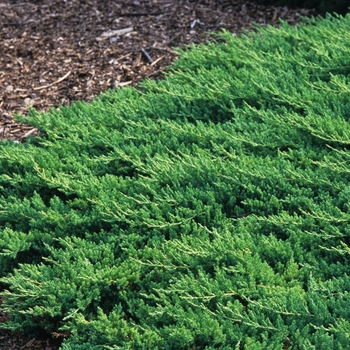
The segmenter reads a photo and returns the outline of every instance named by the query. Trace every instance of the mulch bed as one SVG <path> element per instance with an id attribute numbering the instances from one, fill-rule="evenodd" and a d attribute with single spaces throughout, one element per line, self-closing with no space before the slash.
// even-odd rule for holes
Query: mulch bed
<path id="1" fill-rule="evenodd" d="M 207 32 L 219 32 L 223 27 L 235 34 L 241 33 L 243 29 L 252 29 L 253 23 L 279 26 L 279 17 L 293 25 L 302 21 L 301 16 L 317 15 L 314 9 L 292 9 L 281 7 L 260 5 L 253 1 L 231 0 L 121 0 L 117 1 L 95 0 L 0 0 L 0 139 L 11 139 L 16 142 L 25 142 L 28 137 L 39 135 L 38 130 L 29 125 L 14 122 L 13 115 L 18 114 L 28 115 L 29 105 L 40 111 L 68 105 L 74 101 L 84 100 L 88 101 L 110 88 L 129 85 L 137 87 L 139 82 L 146 78 L 159 79 L 177 57 L 173 48 L 202 43 L 214 39 Z M 59 334 L 47 335 L 42 338 L 25 336 L 15 333 L 0 330 L 0 346 L 1 350 L 34 349 L 56 350 L 64 337 Z M 0 314 L 0 322 L 6 322 L 8 315 Z"/>

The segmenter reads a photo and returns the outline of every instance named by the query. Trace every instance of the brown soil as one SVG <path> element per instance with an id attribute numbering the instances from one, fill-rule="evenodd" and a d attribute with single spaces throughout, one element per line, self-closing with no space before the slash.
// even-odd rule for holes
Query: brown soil
<path id="1" fill-rule="evenodd" d="M 162 72 L 177 58 L 173 48 L 193 43 L 198 44 L 214 39 L 207 32 L 219 32 L 222 27 L 237 35 L 244 29 L 251 29 L 253 23 L 278 25 L 281 18 L 293 25 L 301 22 L 300 16 L 311 16 L 317 13 L 312 9 L 290 9 L 286 7 L 279 7 L 259 5 L 253 1 L 231 0 L 65 0 L 0 0 L 0 139 L 11 139 L 17 142 L 25 142 L 26 137 L 38 135 L 38 130 L 30 126 L 17 123 L 12 119 L 15 113 L 28 115 L 28 106 L 32 106 L 41 112 L 80 100 L 90 100 L 101 92 L 117 86 L 135 85 L 147 77 L 158 79 L 162 77 Z M 42 338 L 36 338 L 0 330 L 0 349 L 40 349 L 57 350 L 63 338 L 63 334 L 56 333 Z M 6 322 L 8 315 L 0 314 L 0 322 Z"/>

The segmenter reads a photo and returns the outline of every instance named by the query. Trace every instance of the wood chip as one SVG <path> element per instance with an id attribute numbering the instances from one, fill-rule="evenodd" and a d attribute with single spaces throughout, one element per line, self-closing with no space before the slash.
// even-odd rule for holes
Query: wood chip
<path id="1" fill-rule="evenodd" d="M 133 31 L 133 27 L 127 27 L 127 28 L 115 30 L 110 30 L 105 32 L 100 35 L 102 36 L 97 37 L 96 40 L 98 41 L 102 41 L 109 38 L 116 36 L 124 35 L 125 34 Z"/>
<path id="2" fill-rule="evenodd" d="M 50 84 L 45 86 L 37 87 L 33 88 L 33 90 L 40 90 L 48 88 L 63 81 L 65 79 L 71 74 L 70 70 L 68 73 L 61 78 L 54 82 Z"/>
<path id="3" fill-rule="evenodd" d="M 154 66 L 155 65 L 165 57 L 165 55 L 164 55 L 160 57 L 151 63 L 150 66 Z"/>
<path id="4" fill-rule="evenodd" d="M 22 138 L 26 138 L 34 133 L 38 131 L 38 129 L 36 128 L 34 128 L 30 130 L 23 135 Z"/>
<path id="5" fill-rule="evenodd" d="M 129 81 L 125 82 L 117 83 L 117 86 L 121 87 L 129 85 L 133 83 L 133 81 Z"/>

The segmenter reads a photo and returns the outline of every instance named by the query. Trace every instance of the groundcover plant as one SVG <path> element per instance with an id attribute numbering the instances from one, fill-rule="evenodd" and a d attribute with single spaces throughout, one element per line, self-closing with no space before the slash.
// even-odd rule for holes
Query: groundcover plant
<path id="1" fill-rule="evenodd" d="M 347 349 L 350 340 L 349 301 L 350 278 L 349 274 L 350 118 L 350 19 L 348 15 L 310 20 L 308 24 L 291 27 L 285 23 L 279 29 L 268 27 L 236 37 L 227 32 L 220 33 L 220 42 L 189 48 L 182 52 L 172 71 L 161 82 L 145 81 L 141 90 L 122 88 L 104 93 L 90 104 L 80 103 L 45 114 L 32 110 L 29 122 L 41 131 L 41 136 L 21 145 L 2 140 L 0 146 L 0 282 L 5 285 L 2 308 L 12 316 L 3 327 L 32 334 L 44 332 L 66 336 L 61 349 L 305 349 Z M 18 120 L 28 122 L 28 118 L 17 116 Z"/>

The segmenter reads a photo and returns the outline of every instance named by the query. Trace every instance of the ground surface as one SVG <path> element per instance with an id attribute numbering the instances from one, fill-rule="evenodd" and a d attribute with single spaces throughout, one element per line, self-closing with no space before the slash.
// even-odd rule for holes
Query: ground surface
<path id="1" fill-rule="evenodd" d="M 241 33 L 243 28 L 252 29 L 252 23 L 279 25 L 279 17 L 293 25 L 301 22 L 300 15 L 311 16 L 316 14 L 313 9 L 291 9 L 280 7 L 258 5 L 253 1 L 229 0 L 41 0 L 0 0 L 0 139 L 12 139 L 24 143 L 27 137 L 37 135 L 38 131 L 29 125 L 22 125 L 15 122 L 12 117 L 16 113 L 28 115 L 28 104 L 42 111 L 68 104 L 78 100 L 89 100 L 109 88 L 128 85 L 137 86 L 138 82 L 148 77 L 155 79 L 161 78 L 161 72 L 177 58 L 173 48 L 193 43 L 197 44 L 213 39 L 207 32 L 219 32 L 222 27 L 236 34 Z M 41 339 L 0 330 L 0 350 L 37 349 L 56 350 L 63 339 L 63 334 L 46 335 Z M 8 315 L 0 313 L 0 322 L 6 322 Z"/>

